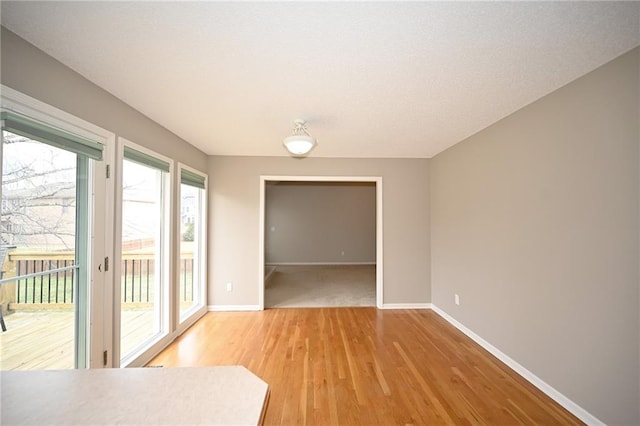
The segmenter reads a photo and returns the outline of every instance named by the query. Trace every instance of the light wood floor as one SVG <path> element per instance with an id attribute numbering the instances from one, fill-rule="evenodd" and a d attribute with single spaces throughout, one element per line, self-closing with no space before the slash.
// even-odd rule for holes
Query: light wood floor
<path id="1" fill-rule="evenodd" d="M 222 365 L 244 365 L 270 385 L 270 398 L 264 424 L 304 425 L 397 424 L 482 424 L 501 425 L 524 424 L 581 424 L 578 420 L 464 335 L 430 310 L 380 310 L 368 308 L 275 309 L 258 312 L 210 312 L 153 360 L 149 365 L 162 365 L 166 367 Z"/>

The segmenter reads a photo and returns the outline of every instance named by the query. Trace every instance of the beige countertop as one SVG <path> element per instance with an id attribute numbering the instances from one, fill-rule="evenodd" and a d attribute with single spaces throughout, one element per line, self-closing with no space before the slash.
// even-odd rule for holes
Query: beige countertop
<path id="1" fill-rule="evenodd" d="M 258 425 L 268 400 L 268 385 L 242 366 L 222 367 L 102 369 L 85 370 L 9 371 L 0 373 L 1 424 L 43 425 L 48 424 L 83 425 L 121 424 L 174 425 Z"/>

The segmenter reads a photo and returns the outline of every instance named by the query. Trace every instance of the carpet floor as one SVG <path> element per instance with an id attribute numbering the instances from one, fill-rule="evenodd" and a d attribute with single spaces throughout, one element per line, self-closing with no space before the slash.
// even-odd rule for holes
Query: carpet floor
<path id="1" fill-rule="evenodd" d="M 278 266 L 270 275 L 265 287 L 265 308 L 304 307 L 335 307 L 376 306 L 376 270 L 375 265 L 357 265 L 355 266 Z"/>

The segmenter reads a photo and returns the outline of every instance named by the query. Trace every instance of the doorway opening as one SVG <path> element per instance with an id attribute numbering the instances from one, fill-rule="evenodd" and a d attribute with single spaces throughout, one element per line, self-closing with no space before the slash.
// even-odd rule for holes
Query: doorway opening
<path id="1" fill-rule="evenodd" d="M 336 280 L 352 285 L 361 281 L 375 279 L 375 296 L 371 304 L 381 308 L 383 302 L 382 203 L 382 178 L 353 176 L 260 176 L 259 276 L 259 308 L 265 309 L 265 286 L 268 282 L 269 274 L 275 270 L 273 264 L 278 264 L 279 280 L 300 277 L 305 280 L 340 285 Z M 333 210 L 324 209 L 318 203 L 314 209 L 313 203 L 327 202 L 322 196 L 309 198 L 309 193 L 305 197 L 305 217 L 297 222 L 296 226 L 312 228 L 315 223 L 321 224 L 323 214 L 334 214 L 338 216 L 350 216 L 334 227 L 331 222 L 323 224 L 325 229 L 306 229 L 303 233 L 301 228 L 289 227 L 280 235 L 278 220 L 267 222 L 268 205 L 267 193 L 280 193 L 278 185 L 295 193 L 303 193 L 307 190 L 316 189 L 321 191 L 342 190 L 343 196 L 356 197 L 366 204 L 368 198 L 375 207 L 362 220 L 362 224 L 358 222 L 357 214 L 350 210 L 349 203 L 358 204 L 358 200 L 340 202 L 339 195 L 334 195 L 342 206 L 334 206 Z M 372 241 L 353 241 L 339 234 L 338 226 L 350 226 L 344 224 L 345 220 L 351 223 L 354 232 L 366 232 L 367 220 L 375 231 L 375 236 L 367 236 Z M 363 288 L 355 297 L 355 305 L 363 305 Z M 288 218 L 285 208 L 279 215 L 282 222 Z M 313 289 L 315 283 L 309 282 L 306 289 Z M 325 293 L 331 293 L 331 287 L 324 287 Z M 344 306 L 349 306 L 352 299 L 347 298 Z M 306 234 L 303 238 L 294 238 L 299 234 Z M 320 299 L 318 307 L 324 303 Z M 307 253 L 303 256 L 298 256 L 303 252 Z M 302 286 L 298 291 L 305 291 Z M 299 250 L 305 245 L 305 250 Z M 267 253 L 270 258 L 267 263 Z"/>

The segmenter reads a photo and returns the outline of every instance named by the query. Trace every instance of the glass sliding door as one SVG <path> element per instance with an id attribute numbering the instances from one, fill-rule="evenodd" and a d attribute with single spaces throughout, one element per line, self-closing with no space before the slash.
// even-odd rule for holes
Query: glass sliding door
<path id="1" fill-rule="evenodd" d="M 2 202 L 0 226 L 0 308 L 4 325 L 0 338 L 2 369 L 53 369 L 86 368 L 89 363 L 89 309 L 91 274 L 91 235 L 94 222 L 91 206 L 94 162 L 102 160 L 102 145 L 16 114 L 2 112 Z"/>
<path id="2" fill-rule="evenodd" d="M 168 267 L 167 257 L 168 247 L 168 199 L 170 166 L 168 162 L 128 146 L 124 146 L 122 169 L 122 228 L 120 302 L 120 355 L 121 365 L 125 365 L 157 341 L 168 332 L 168 324 L 166 302 L 168 295 L 167 287 Z"/>
<path id="3" fill-rule="evenodd" d="M 180 175 L 181 179 L 180 190 L 180 251 L 178 289 L 177 294 L 179 302 L 179 319 L 182 323 L 196 311 L 204 306 L 204 274 L 205 234 L 204 229 L 206 192 L 205 191 L 205 177 L 181 166 Z"/>

